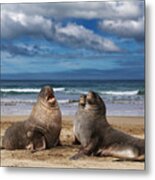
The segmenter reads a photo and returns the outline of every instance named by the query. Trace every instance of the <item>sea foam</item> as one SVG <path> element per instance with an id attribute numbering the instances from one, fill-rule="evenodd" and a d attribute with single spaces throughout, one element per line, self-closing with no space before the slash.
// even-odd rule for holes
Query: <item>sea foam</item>
<path id="1" fill-rule="evenodd" d="M 41 89 L 42 88 L 1 88 L 1 92 L 6 93 L 39 93 Z M 52 89 L 56 92 L 61 91 L 65 91 L 65 88 L 54 88 Z"/>

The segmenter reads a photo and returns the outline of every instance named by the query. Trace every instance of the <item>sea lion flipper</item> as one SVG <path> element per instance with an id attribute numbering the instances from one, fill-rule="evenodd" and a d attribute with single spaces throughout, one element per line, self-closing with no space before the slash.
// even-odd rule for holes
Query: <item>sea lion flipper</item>
<path id="1" fill-rule="evenodd" d="M 85 155 L 90 156 L 94 151 L 95 153 L 98 141 L 98 138 L 96 137 L 97 138 L 93 138 L 89 144 L 83 148 L 80 149 L 79 152 L 70 158 L 72 160 L 76 160 L 80 158 Z"/>
<path id="2" fill-rule="evenodd" d="M 76 160 L 82 157 L 83 155 L 84 157 L 84 153 L 80 152 L 82 153 L 79 152 L 77 153 L 68 159 L 72 160 Z"/>
<path id="3" fill-rule="evenodd" d="M 74 141 L 71 143 L 74 145 L 80 145 L 81 144 L 77 138 L 76 137 L 75 135 L 74 137 Z"/>
<path id="4" fill-rule="evenodd" d="M 62 144 L 59 138 L 58 141 L 58 142 L 56 146 L 62 146 Z"/>
<path id="5" fill-rule="evenodd" d="M 37 151 L 40 151 L 46 149 L 46 138 L 45 138 L 43 130 L 40 128 L 36 127 L 31 130 L 28 130 L 27 132 L 27 136 L 30 140 L 30 142 L 26 147 L 26 149 L 32 150 L 30 151 L 33 153 Z"/>
<path id="6" fill-rule="evenodd" d="M 34 152 L 45 150 L 46 148 L 46 143 L 45 138 L 43 135 L 39 140 L 37 139 L 33 139 L 33 142 L 29 144 L 31 145 L 27 146 L 31 148 L 29 149 L 31 152 L 32 153 L 36 153 Z"/>
<path id="7" fill-rule="evenodd" d="M 38 144 L 38 141 L 35 147 L 35 150 L 38 151 L 40 151 L 46 149 L 46 141 L 44 136 L 42 136 L 39 141 L 40 141 Z"/>
<path id="8" fill-rule="evenodd" d="M 142 155 L 139 155 L 139 153 L 138 149 L 132 146 L 126 145 L 122 145 L 114 144 L 116 145 L 112 145 L 107 148 L 103 148 L 102 150 L 98 151 L 98 155 L 101 156 L 108 157 L 106 156 L 111 156 L 117 158 L 119 158 L 119 161 L 144 161 L 145 157 L 142 153 Z"/>

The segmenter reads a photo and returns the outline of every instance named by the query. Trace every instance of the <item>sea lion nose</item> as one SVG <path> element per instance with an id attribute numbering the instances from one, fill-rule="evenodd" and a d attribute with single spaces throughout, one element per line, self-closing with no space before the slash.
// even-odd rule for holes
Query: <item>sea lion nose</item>
<path id="1" fill-rule="evenodd" d="M 48 86 L 47 91 L 49 92 L 47 93 L 54 94 L 54 91 L 52 87 Z"/>
<path id="2" fill-rule="evenodd" d="M 94 97 L 95 93 L 93 91 L 89 91 L 87 95 L 87 98 L 90 98 Z"/>
<path id="3" fill-rule="evenodd" d="M 54 94 L 54 91 L 52 87 L 50 88 L 51 94 Z"/>
<path id="4" fill-rule="evenodd" d="M 89 91 L 87 94 L 87 96 L 92 94 L 92 91 Z"/>
<path id="5" fill-rule="evenodd" d="M 81 96 L 80 94 L 80 99 L 85 99 L 86 97 L 86 95 L 82 94 Z"/>

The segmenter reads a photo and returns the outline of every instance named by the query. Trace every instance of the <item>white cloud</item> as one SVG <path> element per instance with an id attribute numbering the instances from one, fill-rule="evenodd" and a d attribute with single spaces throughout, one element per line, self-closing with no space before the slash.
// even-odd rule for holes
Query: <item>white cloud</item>
<path id="1" fill-rule="evenodd" d="M 117 52 L 121 50 L 111 41 L 105 38 L 103 38 L 93 33 L 94 32 L 85 28 L 85 27 L 74 24 L 69 24 L 65 27 L 57 26 L 56 31 L 56 38 L 59 42 L 71 44 L 70 45 L 80 48 L 81 47 L 95 50 L 99 51 L 112 52 Z"/>
<path id="2" fill-rule="evenodd" d="M 143 1 L 114 1 L 116 2 L 111 2 L 110 5 L 112 7 L 108 8 L 111 9 L 113 16 L 112 14 L 112 19 L 120 18 L 123 19 L 136 18 L 142 15 L 143 13 L 142 4 L 143 6 Z"/>
<path id="3" fill-rule="evenodd" d="M 5 10 L 9 12 L 11 11 L 12 12 L 23 13 L 25 14 L 34 16 L 35 15 L 40 15 L 45 17 L 62 18 L 70 17 L 81 18 L 89 19 L 94 18 L 110 18 L 108 17 L 115 18 L 137 18 L 137 16 L 141 16 L 142 12 L 143 14 L 142 7 L 144 3 L 143 1 L 137 1 L 139 0 L 135 1 L 123 1 L 103 2 L 84 2 L 64 3 L 45 3 L 23 4 L 6 4 L 2 5 L 2 11 Z"/>
<path id="4" fill-rule="evenodd" d="M 74 24 L 69 24 L 65 26 L 63 26 L 59 23 L 54 23 L 48 18 L 38 15 L 27 15 L 22 13 L 8 12 L 3 11 L 2 16 L 2 38 L 7 39 L 16 38 L 21 36 L 22 35 L 39 36 L 44 38 L 49 41 L 52 41 L 73 47 L 91 49 L 98 51 L 105 52 L 116 52 L 120 51 L 119 47 L 118 47 L 111 41 L 96 34 L 92 31 L 82 26 Z"/>
<path id="5" fill-rule="evenodd" d="M 140 40 L 144 38 L 144 17 L 142 18 L 137 19 L 139 20 L 131 20 L 133 19 L 125 20 L 103 20 L 103 21 L 99 23 L 100 28 L 104 31 L 112 33 L 122 37 L 130 38 L 134 38 L 138 40 Z"/>
<path id="6" fill-rule="evenodd" d="M 3 11 L 2 14 L 1 21 L 2 35 L 1 33 L 2 38 L 13 38 L 18 37 L 24 34 L 24 35 L 27 34 L 31 35 L 35 33 L 35 35 L 41 35 L 47 37 L 51 36 L 53 31 L 54 31 L 52 22 L 48 19 L 46 19 L 43 17 L 39 15 L 31 16 L 21 13 L 11 12 Z"/>
<path id="7" fill-rule="evenodd" d="M 17 4 L 3 4 L 1 8 L 1 31 L 2 29 L 1 37 L 5 39 L 13 39 L 19 37 L 23 35 L 36 36 L 42 37 L 49 41 L 53 41 L 74 47 L 82 48 L 91 49 L 103 52 L 116 52 L 120 51 L 119 47 L 115 43 L 108 39 L 98 35 L 83 26 L 71 23 L 66 25 L 67 26 L 62 26 L 61 21 L 66 18 L 80 18 L 89 19 L 100 18 L 100 26 L 102 30 L 121 35 L 131 37 L 138 37 L 138 34 L 143 34 L 143 25 L 141 21 L 137 20 L 143 16 L 143 1 L 115 1 L 113 2 L 87 2 L 65 3 L 39 3 L 23 4 L 25 3 Z"/>

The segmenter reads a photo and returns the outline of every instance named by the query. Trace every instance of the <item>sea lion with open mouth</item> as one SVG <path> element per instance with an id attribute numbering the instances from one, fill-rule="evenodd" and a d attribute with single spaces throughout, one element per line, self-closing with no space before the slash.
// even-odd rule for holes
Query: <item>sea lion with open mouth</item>
<path id="1" fill-rule="evenodd" d="M 49 86 L 44 86 L 41 90 L 38 96 L 37 102 L 36 103 L 33 107 L 32 111 L 28 119 L 28 120 L 22 122 L 18 122 L 14 124 L 6 130 L 2 143 L 3 148 L 6 149 L 10 150 L 19 149 L 29 149 L 33 151 L 46 149 L 49 148 L 53 147 L 59 144 L 59 137 L 61 129 L 61 112 L 58 105 L 57 101 L 54 95 L 53 89 Z"/>
<path id="2" fill-rule="evenodd" d="M 77 159 L 84 155 L 110 156 L 116 157 L 123 160 L 131 160 L 144 161 L 145 148 L 145 144 L 144 139 L 140 139 L 127 134 L 112 127 L 111 127 L 106 118 L 106 107 L 104 102 L 100 96 L 96 93 L 91 91 L 87 93 L 86 99 L 86 103 L 84 108 L 82 109 L 78 109 L 78 110 L 75 116 L 74 123 L 74 133 L 78 140 L 81 144 L 82 146 L 77 154 L 70 158 L 76 160 Z"/>

